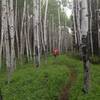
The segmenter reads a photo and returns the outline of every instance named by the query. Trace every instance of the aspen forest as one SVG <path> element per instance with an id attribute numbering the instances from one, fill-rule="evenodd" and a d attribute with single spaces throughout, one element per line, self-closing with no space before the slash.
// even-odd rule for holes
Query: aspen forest
<path id="1" fill-rule="evenodd" d="M 100 100 L 100 0 L 0 0 L 0 100 Z"/>

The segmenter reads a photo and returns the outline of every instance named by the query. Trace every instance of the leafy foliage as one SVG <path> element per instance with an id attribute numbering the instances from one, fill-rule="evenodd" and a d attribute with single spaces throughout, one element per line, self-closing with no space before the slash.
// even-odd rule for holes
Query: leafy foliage
<path id="1" fill-rule="evenodd" d="M 96 56 L 92 56 L 91 58 L 91 62 L 94 64 L 100 64 L 100 57 Z"/>
<path id="2" fill-rule="evenodd" d="M 61 25 L 64 26 L 65 24 L 66 23 L 69 27 L 71 22 L 70 20 L 72 19 L 68 19 L 67 15 L 66 14 L 61 8 L 62 4 L 61 3 L 59 4 L 57 0 L 49 0 L 48 9 L 48 14 L 47 14 L 49 22 L 51 22 L 53 17 L 54 21 L 54 23 L 58 26 L 59 19 L 58 18 L 58 9 L 60 9 Z M 45 5 L 44 6 L 42 9 L 42 15 L 44 15 Z"/>

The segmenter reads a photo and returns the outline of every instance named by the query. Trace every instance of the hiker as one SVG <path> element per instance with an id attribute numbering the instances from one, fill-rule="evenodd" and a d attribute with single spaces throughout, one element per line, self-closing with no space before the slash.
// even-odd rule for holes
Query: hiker
<path id="1" fill-rule="evenodd" d="M 59 51 L 58 48 L 54 48 L 53 51 L 53 56 L 56 57 L 59 55 Z"/>

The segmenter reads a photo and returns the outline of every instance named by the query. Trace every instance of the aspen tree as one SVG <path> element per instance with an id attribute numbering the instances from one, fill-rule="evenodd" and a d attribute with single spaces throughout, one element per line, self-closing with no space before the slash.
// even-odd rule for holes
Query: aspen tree
<path id="1" fill-rule="evenodd" d="M 19 60 L 19 51 L 20 53 L 19 47 L 19 43 L 18 30 L 18 17 L 17 19 L 18 15 L 18 9 L 17 4 L 18 6 L 18 0 L 16 0 L 16 4 L 15 13 L 15 31 L 16 41 L 17 49 L 16 47 L 17 51 L 17 56 Z"/>
<path id="2" fill-rule="evenodd" d="M 58 45 L 60 46 L 58 46 L 60 53 L 61 51 L 61 23 L 60 12 L 60 8 L 58 6 L 58 14 L 59 26 L 59 33 L 58 31 L 59 35 L 59 44 Z M 57 5 L 60 5 L 60 1 L 58 1 L 59 4 Z"/>
<path id="3" fill-rule="evenodd" d="M 4 36 L 6 34 L 7 30 L 7 17 L 6 12 L 7 14 L 7 10 L 6 6 L 7 8 L 6 0 L 2 0 L 2 8 L 1 12 L 2 12 L 1 25 L 2 26 L 1 29 L 1 35 L 0 48 L 0 69 L 1 67 L 2 52 L 2 50 L 3 46 L 2 48 L 3 44 Z"/>
<path id="4" fill-rule="evenodd" d="M 99 0 L 97 0 L 97 4 L 98 4 L 96 12 L 97 12 L 98 24 L 98 42 L 99 54 L 100 56 L 100 10 L 99 3 L 100 5 L 99 1 L 100 2 Z"/>
<path id="5" fill-rule="evenodd" d="M 40 0 L 33 0 L 33 5 L 34 5 L 33 9 L 35 10 L 33 10 L 34 16 L 34 60 L 36 67 L 39 67 L 40 65 L 40 45 L 39 38 L 40 26 L 40 22 L 39 18 L 40 14 Z"/>
<path id="6" fill-rule="evenodd" d="M 26 6 L 26 0 L 24 0 L 24 4 L 23 13 L 22 19 L 21 26 L 20 39 L 20 54 L 21 62 L 22 64 L 22 60 L 24 53 L 24 40 L 25 42 L 23 33 L 24 25 L 25 18 Z"/>
<path id="7" fill-rule="evenodd" d="M 41 46 L 41 54 L 43 50 L 44 52 L 45 50 L 44 37 L 44 31 L 43 26 L 44 24 L 42 22 L 42 9 L 45 3 L 44 1 L 46 0 L 43 0 L 43 1 L 41 0 L 42 1 L 40 4 L 40 31 L 41 35 L 40 33 L 41 39 L 41 41 L 40 41 L 42 45 Z M 41 4 L 42 3 L 44 4 Z"/>
<path id="8" fill-rule="evenodd" d="M 81 22 L 82 20 L 81 25 L 82 39 L 81 37 L 82 45 L 83 57 L 84 71 L 84 82 L 83 91 L 86 93 L 88 93 L 89 89 L 90 81 L 90 68 L 89 53 L 89 44 L 88 35 L 89 37 L 88 30 L 89 30 L 88 23 L 88 4 L 87 0 L 82 0 L 82 18 Z"/>
<path id="9" fill-rule="evenodd" d="M 5 54 L 6 58 L 6 62 L 7 72 L 7 82 L 10 83 L 13 69 L 12 70 L 11 63 L 11 57 L 10 46 L 10 42 L 8 30 L 9 26 L 9 9 L 8 0 L 4 1 L 6 2 L 5 5 L 6 9 L 5 7 L 6 11 L 5 22 L 5 32 L 7 33 L 4 33 L 4 38 L 5 46 L 6 56 Z"/>
<path id="10" fill-rule="evenodd" d="M 74 26 L 75 40 L 75 45 L 78 47 L 76 48 L 79 52 L 79 48 L 81 37 L 80 31 L 81 33 L 80 27 L 81 29 L 80 20 L 80 0 L 73 0 L 73 20 Z"/>
<path id="11" fill-rule="evenodd" d="M 29 5 L 27 5 L 27 16 L 28 14 L 27 19 L 27 32 L 28 44 L 29 54 L 31 61 L 32 59 L 32 52 L 30 39 L 30 28 L 31 24 L 30 23 L 31 17 L 29 13 Z"/>
<path id="12" fill-rule="evenodd" d="M 89 14 L 88 19 L 88 23 L 89 21 L 88 25 L 89 29 L 88 28 L 89 32 L 90 43 L 91 47 L 90 45 L 91 49 L 91 53 L 93 57 L 93 51 L 94 53 L 93 46 L 93 41 L 92 37 L 93 39 L 92 32 L 92 11 L 91 4 L 91 0 L 86 1 L 88 2 L 88 16 Z"/>
<path id="13" fill-rule="evenodd" d="M 47 54 L 47 17 L 48 5 L 48 0 L 46 0 L 45 15 L 44 16 L 44 40 L 45 50 L 44 51 L 45 55 L 45 59 L 48 59 L 46 58 Z"/>
<path id="14" fill-rule="evenodd" d="M 11 47 L 11 67 L 13 71 L 15 67 L 15 54 L 14 41 L 15 33 L 14 20 L 14 11 L 13 4 L 13 0 L 10 0 L 10 4 L 9 9 L 10 7 L 9 14 L 9 29 L 10 33 Z"/>

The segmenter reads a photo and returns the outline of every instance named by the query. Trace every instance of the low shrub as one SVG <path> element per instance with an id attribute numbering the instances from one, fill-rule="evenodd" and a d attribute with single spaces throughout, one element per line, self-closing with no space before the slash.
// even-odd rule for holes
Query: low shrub
<path id="1" fill-rule="evenodd" d="M 90 59 L 91 63 L 96 64 L 100 64 L 100 57 L 96 56 L 92 56 Z"/>

